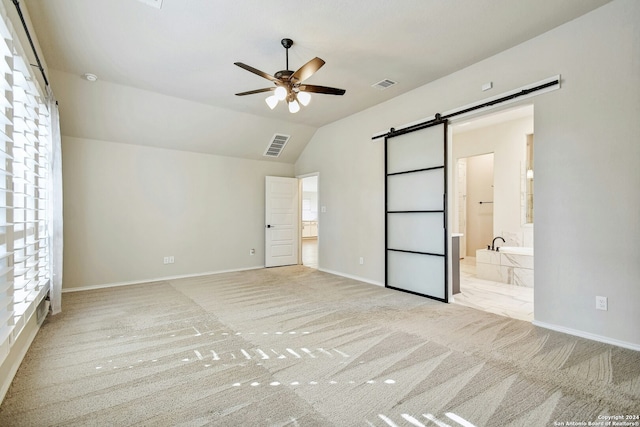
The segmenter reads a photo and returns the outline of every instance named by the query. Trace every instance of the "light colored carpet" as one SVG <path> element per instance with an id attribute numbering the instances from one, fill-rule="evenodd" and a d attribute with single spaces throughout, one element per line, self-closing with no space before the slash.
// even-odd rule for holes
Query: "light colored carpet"
<path id="1" fill-rule="evenodd" d="M 62 314 L 46 319 L 0 408 L 0 426 L 194 426 L 205 425 L 238 426 L 550 426 L 570 422 L 593 422 L 603 415 L 640 414 L 640 353 L 541 329 L 527 323 L 455 305 L 449 305 L 302 267 L 298 266 L 240 272 L 125 287 L 64 294 Z"/>

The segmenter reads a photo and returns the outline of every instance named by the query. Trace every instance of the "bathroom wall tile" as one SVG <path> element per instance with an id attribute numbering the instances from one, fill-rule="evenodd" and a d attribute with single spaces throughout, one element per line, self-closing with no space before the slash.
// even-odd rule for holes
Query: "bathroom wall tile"
<path id="1" fill-rule="evenodd" d="M 500 278 L 499 282 L 507 284 L 513 284 L 513 268 L 514 267 L 501 265 L 500 268 Z"/>
<path id="2" fill-rule="evenodd" d="M 522 233 L 518 232 L 502 231 L 501 237 L 505 238 L 505 243 L 498 241 L 495 243 L 499 243 L 499 246 L 523 246 L 522 243 L 523 239 L 522 238 Z"/>
<path id="3" fill-rule="evenodd" d="M 486 249 L 476 250 L 476 263 L 494 264 L 499 265 L 500 263 L 500 256 L 499 252 L 491 251 Z"/>
<path id="4" fill-rule="evenodd" d="M 501 265 L 516 267 L 531 269 L 535 268 L 534 267 L 534 257 L 527 255 L 513 254 L 501 253 Z"/>
<path id="5" fill-rule="evenodd" d="M 487 280 L 506 283 L 507 282 L 503 282 L 503 275 L 501 271 L 501 267 L 495 264 L 477 263 L 476 268 L 476 273 L 478 278 L 483 280 Z"/>
<path id="6" fill-rule="evenodd" d="M 520 268 L 513 268 L 513 279 L 512 284 L 519 286 L 522 286 L 530 288 L 534 288 L 534 270 L 530 269 Z"/>

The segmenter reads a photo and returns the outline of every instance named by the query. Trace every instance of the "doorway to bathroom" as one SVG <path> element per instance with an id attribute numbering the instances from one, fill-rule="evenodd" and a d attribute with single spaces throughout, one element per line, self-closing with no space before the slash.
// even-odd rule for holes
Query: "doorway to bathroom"
<path id="1" fill-rule="evenodd" d="M 452 128 L 453 190 L 455 205 L 452 232 L 462 234 L 460 245 L 460 293 L 453 295 L 453 302 L 510 317 L 529 321 L 533 321 L 533 106 L 526 105 L 453 123 Z M 490 250 L 492 246 L 505 248 L 505 252 Z M 531 252 L 530 258 L 515 252 Z M 530 269 L 523 269 L 517 264 L 525 264 Z M 514 248 L 514 254 L 508 253 L 508 247 Z"/>
<path id="2" fill-rule="evenodd" d="M 301 250 L 301 264 L 311 268 L 318 269 L 318 249 L 319 227 L 318 204 L 318 184 L 319 174 L 312 174 L 300 178 L 301 210 L 300 208 L 301 238 L 300 246 Z"/>

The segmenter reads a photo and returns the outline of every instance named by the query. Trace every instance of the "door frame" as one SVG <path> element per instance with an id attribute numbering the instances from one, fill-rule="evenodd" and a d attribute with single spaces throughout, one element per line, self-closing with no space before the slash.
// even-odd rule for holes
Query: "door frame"
<path id="1" fill-rule="evenodd" d="M 524 96 L 518 100 L 485 108 L 481 110 L 470 112 L 450 119 L 448 131 L 448 148 L 451 155 L 449 161 L 450 171 L 449 169 L 450 178 L 447 191 L 451 194 L 457 194 L 458 189 L 454 187 L 454 182 L 457 178 L 457 158 L 453 157 L 454 150 L 455 138 L 453 134 L 453 130 L 455 126 L 467 121 L 501 113 L 513 109 L 530 105 L 534 107 L 533 115 L 535 124 L 535 110 L 536 112 L 535 102 L 529 98 L 538 96 L 550 91 L 560 89 L 559 85 L 548 90 L 544 90 Z M 456 223 L 456 217 L 457 213 L 456 204 L 456 197 L 449 197 L 449 220 L 452 224 Z M 451 298 L 454 294 L 450 294 L 450 302 L 455 301 Z M 473 256 L 476 254 L 467 254 L 467 256 Z M 453 237 L 449 237 L 450 244 Z M 452 264 L 448 266 L 452 271 Z M 533 289 L 535 299 L 535 285 Z M 532 246 L 535 248 L 535 239 Z M 534 304 L 534 314 L 535 312 L 535 302 Z M 535 133 L 535 125 L 534 126 L 534 135 Z"/>
<path id="2" fill-rule="evenodd" d="M 302 186 L 302 179 L 310 177 L 318 176 L 317 198 L 318 208 L 320 208 L 320 173 L 318 172 L 305 173 L 307 174 L 295 175 L 299 182 L 298 188 L 299 196 L 298 221 L 299 238 L 298 247 L 298 264 L 303 266 L 302 255 L 302 242 L 303 239 L 302 234 L 302 193 L 303 195 Z M 320 212 L 319 210 L 317 222 L 318 224 L 317 228 L 318 232 L 317 240 L 318 250 L 318 270 L 320 266 L 320 241 L 321 237 L 320 226 Z"/>

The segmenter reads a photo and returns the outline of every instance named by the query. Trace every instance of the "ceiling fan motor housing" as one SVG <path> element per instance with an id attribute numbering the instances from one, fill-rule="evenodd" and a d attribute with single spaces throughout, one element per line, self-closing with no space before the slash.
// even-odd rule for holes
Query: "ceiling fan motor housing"
<path id="1" fill-rule="evenodd" d="M 286 80 L 290 80 L 289 79 L 294 72 L 290 70 L 281 70 L 277 72 L 276 72 L 274 76 L 278 79 Z"/>

